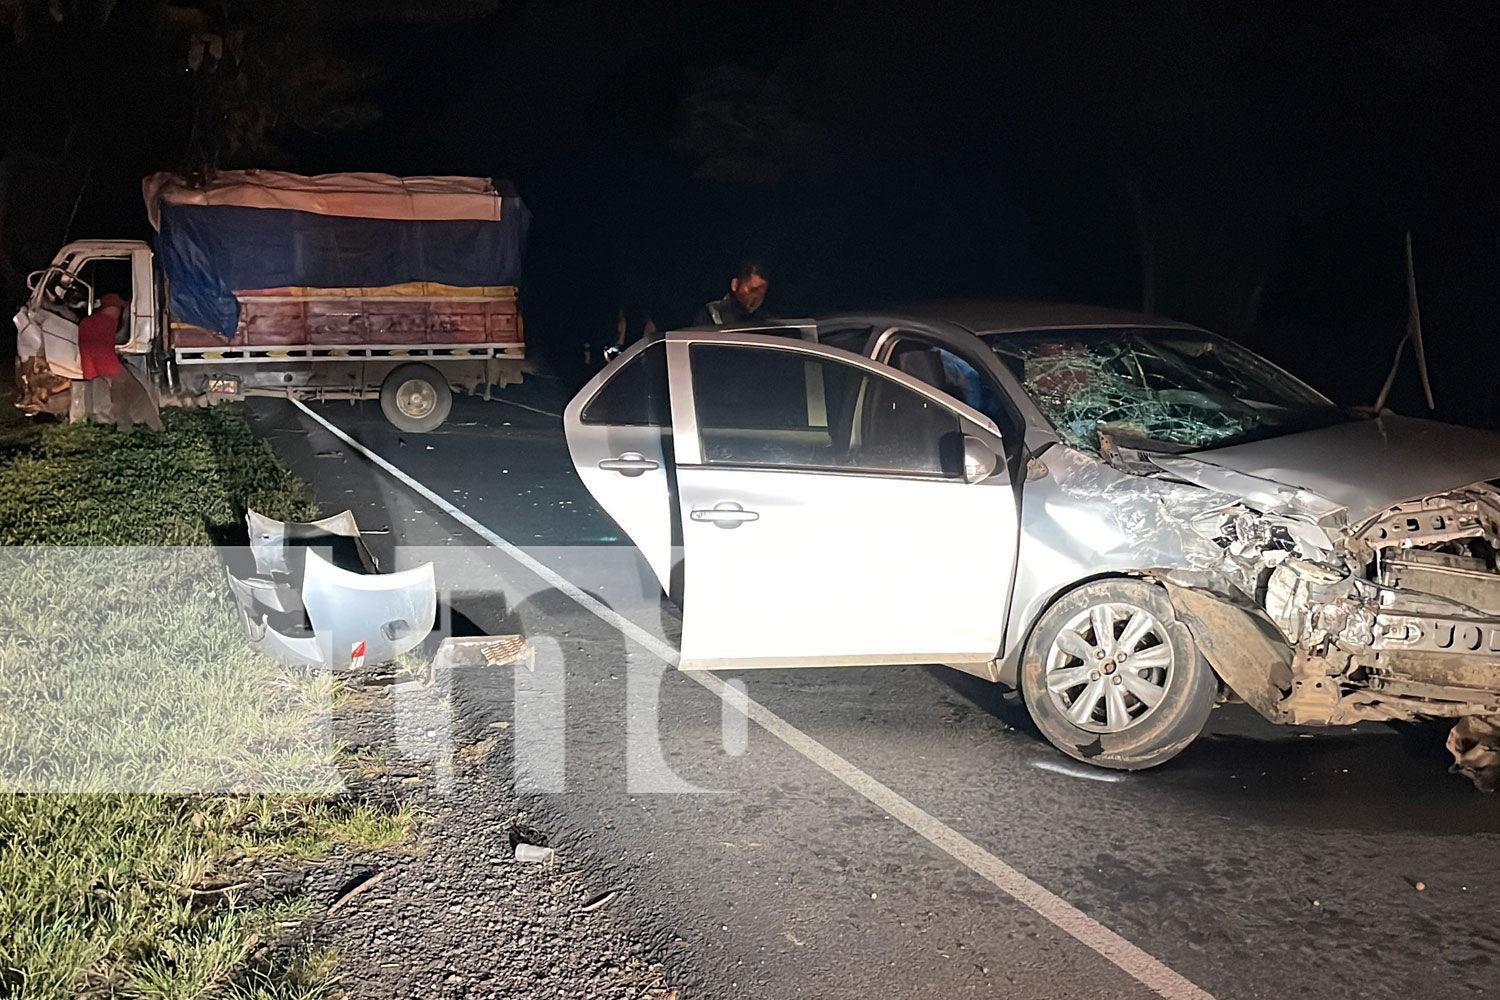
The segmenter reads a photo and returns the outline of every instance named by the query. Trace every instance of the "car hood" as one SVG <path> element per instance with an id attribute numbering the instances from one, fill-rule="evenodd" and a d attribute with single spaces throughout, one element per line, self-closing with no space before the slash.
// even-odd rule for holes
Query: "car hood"
<path id="1" fill-rule="evenodd" d="M 1452 490 L 1500 476 L 1500 435 L 1426 420 L 1386 415 L 1229 447 L 1193 452 L 1189 457 L 1192 461 L 1307 491 L 1343 507 L 1350 523 L 1357 523 L 1400 502 Z M 1177 463 L 1161 462 L 1164 468 Z"/>

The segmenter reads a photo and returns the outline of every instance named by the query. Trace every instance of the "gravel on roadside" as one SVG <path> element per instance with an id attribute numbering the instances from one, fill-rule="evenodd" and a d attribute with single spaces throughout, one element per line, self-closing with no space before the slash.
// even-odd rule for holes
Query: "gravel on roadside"
<path id="1" fill-rule="evenodd" d="M 680 992 L 669 984 L 660 953 L 674 944 L 632 907 L 630 886 L 613 881 L 607 867 L 589 853 L 586 839 L 567 832 L 549 838 L 544 819 L 527 812 L 511 783 L 509 724 L 461 693 L 445 706 L 455 714 L 451 772 L 442 775 L 431 761 L 403 760 L 394 747 L 391 684 L 352 680 L 334 715 L 335 736 L 365 766 L 356 793 L 368 799 L 390 794 L 423 813 L 417 847 L 409 853 L 350 858 L 316 875 L 328 911 L 308 931 L 312 944 L 338 950 L 337 985 L 349 998 L 552 998 L 580 1000 L 677 1000 Z M 521 841 L 555 848 L 553 859 L 543 863 L 516 861 L 513 848 Z"/>

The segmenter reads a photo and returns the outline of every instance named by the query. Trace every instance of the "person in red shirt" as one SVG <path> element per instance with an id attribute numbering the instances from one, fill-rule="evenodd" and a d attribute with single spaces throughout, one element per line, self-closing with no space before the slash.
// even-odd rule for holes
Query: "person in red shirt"
<path id="1" fill-rule="evenodd" d="M 116 349 L 116 334 L 127 305 L 126 301 L 115 293 L 107 293 L 102 297 L 100 305 L 92 314 L 82 319 L 77 326 L 81 368 L 85 380 L 102 377 L 110 380 L 121 373 L 122 367 Z"/>
<path id="2" fill-rule="evenodd" d="M 107 293 L 102 297 L 99 308 L 79 322 L 80 365 L 87 389 L 87 410 L 90 416 L 128 429 L 136 423 L 144 423 L 153 429 L 161 430 L 162 424 L 155 401 L 140 380 L 120 362 L 116 344 L 123 317 L 128 315 L 128 303 L 117 294 Z"/>

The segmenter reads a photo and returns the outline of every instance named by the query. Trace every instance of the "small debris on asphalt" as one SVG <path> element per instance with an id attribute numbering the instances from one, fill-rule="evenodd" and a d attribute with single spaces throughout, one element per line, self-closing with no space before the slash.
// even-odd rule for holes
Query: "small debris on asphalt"
<path id="1" fill-rule="evenodd" d="M 546 863 L 554 860 L 555 852 L 553 848 L 524 843 L 516 843 L 513 856 L 516 861 L 536 863 Z"/>
<path id="2" fill-rule="evenodd" d="M 581 907 L 574 911 L 579 914 L 591 913 L 602 908 L 607 905 L 620 895 L 621 889 L 612 889 Z"/>
<path id="3" fill-rule="evenodd" d="M 332 916 L 349 901 L 384 879 L 389 869 L 374 873 L 369 877 L 351 887 L 340 896 L 329 906 L 328 915 Z"/>
<path id="4" fill-rule="evenodd" d="M 1415 884 L 1415 889 L 1420 892 L 1421 891 L 1425 891 L 1426 887 L 1425 882 L 1421 881 L 1417 881 Z"/>

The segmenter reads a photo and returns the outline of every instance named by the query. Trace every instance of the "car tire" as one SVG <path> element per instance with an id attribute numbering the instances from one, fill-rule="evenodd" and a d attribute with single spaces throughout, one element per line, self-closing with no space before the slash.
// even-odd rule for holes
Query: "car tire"
<path id="1" fill-rule="evenodd" d="M 1073 758 L 1110 769 L 1137 770 L 1156 766 L 1174 757 L 1202 732 L 1215 702 L 1218 681 L 1162 588 L 1141 580 L 1117 578 L 1088 582 L 1058 599 L 1040 618 L 1028 642 L 1021 666 L 1021 690 L 1031 718 L 1049 741 Z"/>
<path id="2" fill-rule="evenodd" d="M 452 390 L 446 378 L 432 366 L 418 363 L 407 363 L 399 366 L 390 372 L 382 384 L 380 396 L 381 409 L 387 420 L 398 429 L 410 433 L 425 433 L 434 430 L 446 420 L 452 408 Z"/>

